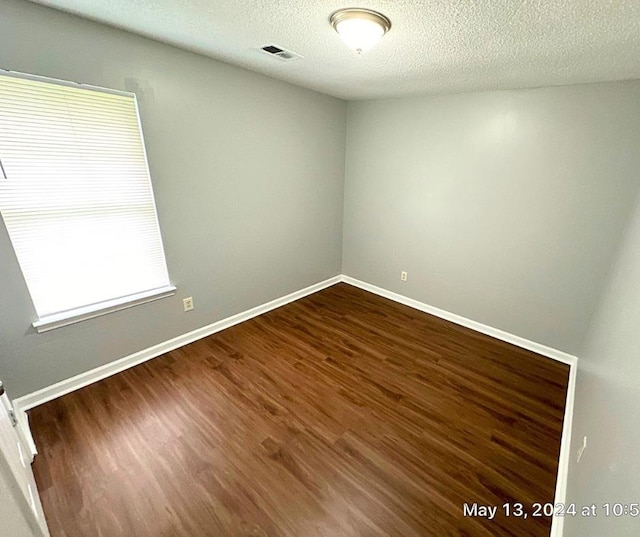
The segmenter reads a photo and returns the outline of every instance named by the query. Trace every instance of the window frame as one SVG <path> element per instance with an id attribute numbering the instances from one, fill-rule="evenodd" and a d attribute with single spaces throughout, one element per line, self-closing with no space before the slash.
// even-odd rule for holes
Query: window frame
<path id="1" fill-rule="evenodd" d="M 36 309 L 37 319 L 32 322 L 32 326 L 39 334 L 58 328 L 105 315 L 164 298 L 175 295 L 178 288 L 172 283 L 169 275 L 169 285 L 147 290 L 121 297 L 105 300 L 98 303 L 76 307 L 65 311 L 39 316 Z M 99 92 L 132 98 L 135 109 L 138 128 L 146 170 L 149 179 L 151 198 L 153 202 L 155 217 L 159 232 L 160 245 L 168 275 L 168 266 L 164 242 L 160 228 L 157 207 L 144 136 L 136 93 L 93 85 L 69 81 L 38 75 L 29 74 L 0 68 L 0 76 L 17 78 Z M 25 283 L 31 299 L 33 303 L 28 283 L 25 278 Z M 19 267 L 21 262 L 16 258 Z"/>

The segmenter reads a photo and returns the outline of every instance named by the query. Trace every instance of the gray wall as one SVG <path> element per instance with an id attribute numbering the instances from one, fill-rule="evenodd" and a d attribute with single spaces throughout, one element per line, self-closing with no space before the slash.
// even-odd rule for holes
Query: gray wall
<path id="1" fill-rule="evenodd" d="M 35 315 L 4 227 L 0 223 L 0 374 L 11 397 L 17 397 L 340 273 L 346 110 L 344 102 L 133 35 L 26 2 L 3 0 L 0 13 L 0 67 L 118 89 L 138 89 L 145 138 L 171 280 L 179 287 L 177 296 L 39 335 L 29 327 Z M 196 309 L 184 314 L 181 298 L 193 295 Z"/>
<path id="2" fill-rule="evenodd" d="M 640 81 L 537 89 L 354 102 L 348 104 L 347 151 L 343 259 L 343 272 L 348 275 L 506 331 L 570 353 L 577 353 L 630 213 L 633 197 L 640 184 Z M 408 282 L 400 282 L 400 271 L 408 271 Z"/>
<path id="3" fill-rule="evenodd" d="M 605 518 L 601 505 L 605 503 L 640 503 L 640 391 L 638 387 L 640 376 L 640 198 L 637 199 L 634 218 L 614 266 L 610 280 L 594 319 L 584 346 L 580 353 L 575 404 L 567 502 L 581 506 L 596 503 L 600 508 L 598 518 L 574 517 L 565 520 L 565 537 L 638 536 L 640 520 L 629 516 Z M 576 452 L 586 434 L 587 446 L 580 463 L 576 464 Z"/>
<path id="4" fill-rule="evenodd" d="M 565 521 L 565 533 L 566 537 L 613 535 L 617 537 L 638 535 L 639 519 L 628 516 L 605 518 L 601 505 L 606 502 L 640 503 L 640 459 L 639 455 L 640 437 L 640 393 L 638 386 L 640 371 L 640 199 L 638 198 L 634 217 L 614 266 L 610 280 L 594 319 L 580 356 L 577 382 L 567 500 L 579 506 L 597 504 L 600 508 L 598 518 L 570 518 Z M 579 464 L 576 463 L 576 452 L 586 434 L 587 447 Z"/>

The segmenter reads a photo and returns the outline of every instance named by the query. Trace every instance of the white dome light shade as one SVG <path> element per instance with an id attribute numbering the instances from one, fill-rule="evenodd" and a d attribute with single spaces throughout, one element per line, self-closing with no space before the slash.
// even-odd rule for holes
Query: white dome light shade
<path id="1" fill-rule="evenodd" d="M 359 53 L 370 49 L 376 45 L 382 37 L 391 27 L 391 23 L 388 18 L 381 14 L 374 11 L 363 9 L 350 8 L 337 11 L 331 15 L 330 20 L 331 24 L 346 44 L 352 49 Z"/>
<path id="2" fill-rule="evenodd" d="M 375 22 L 364 19 L 348 19 L 337 23 L 336 30 L 345 43 L 351 48 L 359 53 L 373 48 L 380 40 L 385 33 L 383 28 Z"/>

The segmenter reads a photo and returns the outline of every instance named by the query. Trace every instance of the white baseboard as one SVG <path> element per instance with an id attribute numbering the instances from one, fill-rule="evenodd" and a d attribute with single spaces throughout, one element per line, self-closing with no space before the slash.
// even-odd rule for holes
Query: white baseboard
<path id="1" fill-rule="evenodd" d="M 570 366 L 569 380 L 567 390 L 559 462 L 554 500 L 554 503 L 565 503 L 567 487 L 574 403 L 578 358 L 575 356 L 486 325 L 376 286 L 342 274 L 343 282 L 416 309 L 430 314 L 525 349 L 561 362 Z M 550 537 L 563 537 L 564 518 L 553 516 Z"/>
<path id="2" fill-rule="evenodd" d="M 576 386 L 577 368 L 577 364 L 571 366 L 570 371 L 565 404 L 565 408 L 558 469 L 554 503 L 566 505 L 566 499 L 571 451 L 572 426 Z M 562 537 L 564 528 L 564 517 L 553 516 L 550 537 Z"/>
<path id="3" fill-rule="evenodd" d="M 356 279 L 342 274 L 342 281 L 354 286 L 416 309 L 430 314 L 514 345 L 553 359 L 569 365 L 577 364 L 577 357 L 564 352 L 484 324 L 478 322 L 399 294 Z"/>
<path id="4" fill-rule="evenodd" d="M 13 400 L 14 409 L 19 418 L 19 426 L 34 456 L 37 452 L 30 430 L 26 410 L 30 409 L 149 360 L 188 344 L 250 319 L 331 286 L 342 281 L 339 275 L 300 290 L 203 327 L 171 339 L 112 362 L 62 381 Z"/>

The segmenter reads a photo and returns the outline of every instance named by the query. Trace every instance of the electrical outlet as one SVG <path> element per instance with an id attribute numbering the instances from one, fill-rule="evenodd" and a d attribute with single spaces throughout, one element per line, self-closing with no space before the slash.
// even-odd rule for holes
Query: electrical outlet
<path id="1" fill-rule="evenodd" d="M 585 450 L 587 446 L 587 436 L 584 436 L 582 445 L 580 447 L 577 452 L 577 463 L 579 463 Z"/>
<path id="2" fill-rule="evenodd" d="M 184 311 L 189 311 L 194 309 L 193 297 L 188 297 L 183 299 L 183 303 Z"/>
<path id="3" fill-rule="evenodd" d="M 401 281 L 407 282 L 407 276 L 408 276 L 406 271 L 402 271 L 401 274 Z"/>

